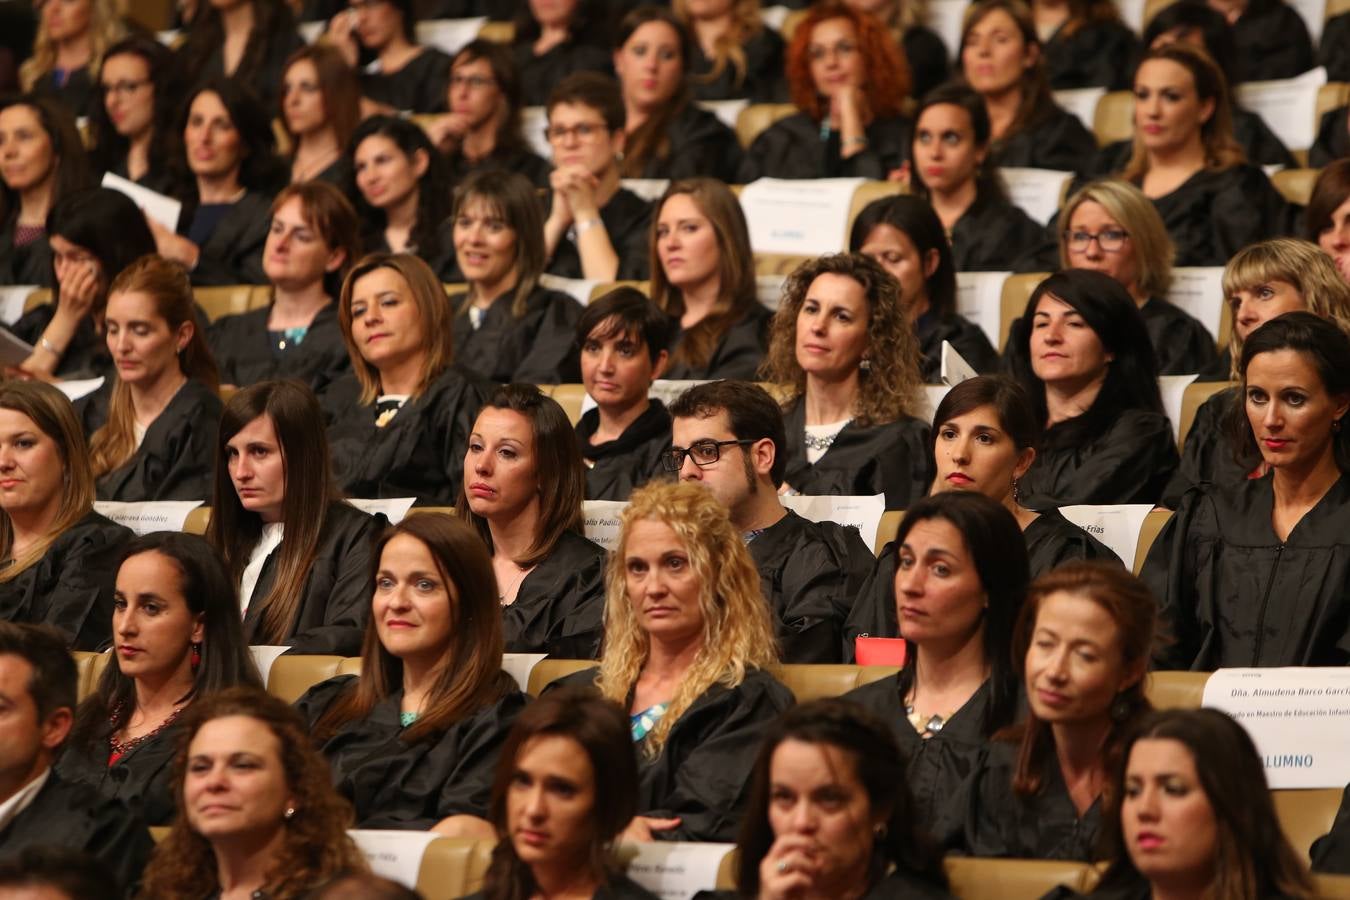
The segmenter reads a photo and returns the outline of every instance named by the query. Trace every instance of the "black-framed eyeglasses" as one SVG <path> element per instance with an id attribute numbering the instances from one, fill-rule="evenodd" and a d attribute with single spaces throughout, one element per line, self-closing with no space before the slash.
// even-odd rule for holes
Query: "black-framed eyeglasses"
<path id="1" fill-rule="evenodd" d="M 1096 234 L 1091 233 L 1084 230 L 1066 231 L 1064 237 L 1069 248 L 1076 252 L 1085 252 L 1092 241 L 1096 241 L 1103 252 L 1117 252 L 1122 249 L 1125 242 L 1129 237 L 1129 233 L 1120 229 L 1111 229 L 1107 228 Z"/>
<path id="2" fill-rule="evenodd" d="M 695 442 L 688 448 L 673 447 L 661 454 L 661 460 L 664 468 L 671 472 L 679 472 L 686 457 L 692 458 L 695 464 L 702 468 L 716 463 L 720 458 L 721 448 L 725 446 L 754 444 L 754 440 L 738 439 L 715 441 L 709 439 Z"/>

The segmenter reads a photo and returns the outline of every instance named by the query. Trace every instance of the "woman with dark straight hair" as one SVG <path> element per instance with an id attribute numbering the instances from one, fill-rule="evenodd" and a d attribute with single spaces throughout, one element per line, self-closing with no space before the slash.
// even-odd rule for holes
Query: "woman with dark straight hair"
<path id="1" fill-rule="evenodd" d="M 299 48 L 287 58 L 282 75 L 279 101 L 282 125 L 290 139 L 290 183 L 295 184 L 313 180 L 325 181 L 339 188 L 347 185 L 349 162 L 345 157 L 346 149 L 360 120 L 360 90 L 357 77 L 337 48 L 325 43 L 317 43 Z"/>
<path id="2" fill-rule="evenodd" d="M 494 768 L 512 723 L 527 701 L 501 667 L 503 644 L 496 586 L 489 554 L 473 528 L 447 514 L 414 514 L 384 532 L 373 551 L 373 602 L 361 650 L 361 676 L 339 676 L 314 686 L 296 704 L 310 725 L 314 741 L 328 759 L 334 784 L 355 806 L 357 827 L 439 831 L 450 836 L 491 837 L 494 832 L 486 820 Z"/>
<path id="3" fill-rule="evenodd" d="M 499 388 L 484 404 L 470 434 L 464 458 L 463 489 L 456 507 L 458 515 L 478 533 L 492 554 L 507 650 L 511 652 L 545 652 L 555 657 L 597 658 L 603 626 L 605 551 L 583 536 L 582 503 L 585 497 L 585 471 L 576 437 L 562 408 L 532 385 L 514 384 Z"/>
<path id="4" fill-rule="evenodd" d="M 125 800 L 151 826 L 168 824 L 176 811 L 170 767 L 182 726 L 180 716 L 201 698 L 232 686 L 263 687 L 242 633 L 235 592 L 220 557 L 205 539 L 181 532 L 156 532 L 134 539 L 125 547 L 116 577 L 116 590 L 112 614 L 113 660 L 104 670 L 92 694 L 80 702 L 73 730 L 57 766 L 62 779 L 88 782 L 106 795 Z"/>
<path id="5" fill-rule="evenodd" d="M 431 143 L 425 131 L 410 121 L 382 115 L 366 118 L 357 127 L 347 147 L 353 181 L 346 191 L 356 202 L 358 217 L 363 226 L 362 241 L 365 252 L 416 253 L 444 278 L 451 248 L 441 229 L 450 211 L 451 185 L 444 160 Z"/>
<path id="6" fill-rule="evenodd" d="M 339 499 L 332 477 L 322 413 L 313 394 L 297 381 L 266 381 L 238 391 L 226 403 L 219 428 L 211 518 L 206 537 L 222 553 L 233 582 L 238 584 L 245 636 L 250 644 L 289 646 L 293 652 L 357 655 L 368 611 L 370 550 L 384 518 L 370 516 Z"/>
<path id="7" fill-rule="evenodd" d="M 173 123 L 175 86 L 173 78 L 174 57 L 172 52 L 152 36 L 133 34 L 108 47 L 97 75 L 101 97 L 89 119 L 90 156 L 95 176 L 112 173 L 162 193 L 169 193 L 175 187 L 171 165 L 176 156 Z"/>

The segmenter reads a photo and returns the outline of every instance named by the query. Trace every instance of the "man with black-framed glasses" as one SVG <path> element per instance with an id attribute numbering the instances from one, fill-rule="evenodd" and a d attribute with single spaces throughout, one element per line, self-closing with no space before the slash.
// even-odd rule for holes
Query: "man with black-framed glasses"
<path id="1" fill-rule="evenodd" d="M 784 663 L 840 663 L 840 630 L 859 587 L 872 568 L 873 556 L 856 529 L 829 522 L 814 523 L 782 507 L 777 488 L 782 482 L 787 459 L 778 450 L 787 444 L 780 408 L 765 390 L 749 382 L 717 381 L 690 388 L 672 403 L 672 448 L 661 456 L 662 467 L 680 480 L 702 482 L 729 510 L 732 522 L 743 532 L 761 579 L 762 592 L 775 612 Z"/>

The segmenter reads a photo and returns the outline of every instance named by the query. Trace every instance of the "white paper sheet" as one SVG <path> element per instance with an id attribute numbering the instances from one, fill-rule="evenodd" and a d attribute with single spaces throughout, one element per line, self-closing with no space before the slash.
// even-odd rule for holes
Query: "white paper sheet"
<path id="1" fill-rule="evenodd" d="M 521 123 L 522 133 L 529 148 L 537 155 L 547 161 L 552 161 L 552 148 L 544 133 L 548 123 L 546 108 L 542 106 L 530 106 L 521 108 Z"/>
<path id="2" fill-rule="evenodd" d="M 777 31 L 781 31 L 783 23 L 791 12 L 790 7 L 780 5 L 762 7 L 760 13 L 761 19 L 767 27 Z"/>
<path id="3" fill-rule="evenodd" d="M 969 5 L 968 0 L 930 0 L 928 7 L 927 26 L 937 33 L 947 47 L 949 57 L 954 60 L 958 55 L 963 17 Z"/>
<path id="4" fill-rule="evenodd" d="M 760 179 L 746 186 L 738 197 L 748 224 L 752 250 L 757 253 L 779 253 L 814 257 L 824 253 L 846 250 L 846 231 L 853 195 L 865 179 L 851 178 L 831 178 L 806 180 Z"/>
<path id="5" fill-rule="evenodd" d="M 1061 507 L 1059 511 L 1066 518 L 1083 528 L 1113 551 L 1121 560 L 1127 570 L 1132 571 L 1137 550 L 1139 534 L 1147 514 L 1153 509 L 1149 504 L 1124 504 L 1120 505 L 1078 505 Z"/>
<path id="6" fill-rule="evenodd" d="M 1326 0 L 1288 0 L 1289 4 L 1302 16 L 1310 34 L 1313 44 L 1317 45 L 1320 41 L 1326 14 Z"/>
<path id="7" fill-rule="evenodd" d="M 130 529 L 139 536 L 156 531 L 182 531 L 186 519 L 192 510 L 203 505 L 203 501 L 149 501 L 143 502 L 95 501 L 93 507 L 98 513 Z"/>
<path id="8" fill-rule="evenodd" d="M 1223 267 L 1175 267 L 1173 271 L 1173 283 L 1167 297 L 1170 302 L 1181 308 L 1200 321 L 1217 342 L 1223 313 L 1224 301 L 1222 282 Z"/>
<path id="9" fill-rule="evenodd" d="M 626 178 L 621 180 L 621 186 L 627 189 L 648 202 L 654 202 L 662 196 L 670 183 L 670 179 L 648 178 Z"/>
<path id="10" fill-rule="evenodd" d="M 919 399 L 920 407 L 915 413 L 922 421 L 931 422 L 935 415 L 938 406 L 952 388 L 944 383 L 935 385 L 926 385 L 922 386 Z"/>
<path id="11" fill-rule="evenodd" d="M 609 552 L 617 549 L 620 535 L 621 525 L 620 516 L 627 505 L 627 501 L 612 501 L 588 500 L 583 502 L 584 533 L 587 538 L 603 547 Z"/>
<path id="12" fill-rule="evenodd" d="M 718 870 L 723 860 L 735 847 L 730 844 L 672 842 L 655 841 L 639 844 L 625 844 L 620 853 L 627 860 L 626 873 L 629 878 L 664 900 L 687 900 L 700 891 L 715 889 Z"/>
<path id="13" fill-rule="evenodd" d="M 405 497 L 403 498 L 365 499 L 354 498 L 347 500 L 351 505 L 370 515 L 383 514 L 393 526 L 402 521 L 416 501 L 416 497 Z"/>
<path id="14" fill-rule="evenodd" d="M 1315 138 L 1318 124 L 1316 120 L 1316 101 L 1319 88 L 1327 82 L 1326 68 L 1318 67 L 1292 79 L 1247 82 L 1237 86 L 1235 94 L 1238 104 L 1258 114 L 1290 150 L 1309 149 Z"/>
<path id="15" fill-rule="evenodd" d="M 457 19 L 431 19 L 417 22 L 415 31 L 418 43 L 435 47 L 452 56 L 464 46 L 476 38 L 482 27 L 487 22 L 487 17 L 472 17 Z"/>
<path id="16" fill-rule="evenodd" d="M 103 386 L 105 379 L 104 375 L 95 378 L 59 381 L 54 384 L 61 391 L 73 402 L 96 391 Z"/>
<path id="17" fill-rule="evenodd" d="M 267 686 L 270 676 L 270 671 L 276 660 L 291 648 L 289 646 L 267 645 L 251 645 L 249 649 L 250 653 L 262 679 L 263 684 Z"/>
<path id="18" fill-rule="evenodd" d="M 377 875 L 400 883 L 409 888 L 415 888 L 422 861 L 428 846 L 441 836 L 434 832 L 352 829 L 347 832 L 365 856 L 372 872 Z"/>
<path id="19" fill-rule="evenodd" d="M 1289 668 L 1220 669 L 1209 678 L 1204 691 L 1203 706 L 1224 710 L 1247 730 L 1262 757 L 1271 789 L 1343 788 L 1350 780 L 1350 755 L 1344 751 L 1350 744 L 1350 668 L 1293 667 Z"/>
<path id="20" fill-rule="evenodd" d="M 12 324 L 22 317 L 29 296 L 41 288 L 37 285 L 6 285 L 0 287 L 0 322 L 7 324 Z"/>
<path id="21" fill-rule="evenodd" d="M 1090 87 L 1077 89 L 1058 90 L 1052 92 L 1055 103 L 1074 114 L 1089 131 L 1093 130 L 1095 121 L 1095 112 L 1098 102 L 1107 91 L 1105 87 Z"/>
<path id="22" fill-rule="evenodd" d="M 948 386 L 952 387 L 978 375 L 977 371 L 970 365 L 948 341 L 942 341 L 940 364 L 940 376 L 943 383 Z"/>
<path id="23" fill-rule="evenodd" d="M 958 272 L 956 306 L 958 313 L 981 328 L 996 349 L 1000 346 L 1001 301 L 1003 284 L 1013 272 Z"/>
<path id="24" fill-rule="evenodd" d="M 1142 35 L 1145 26 L 1146 0 L 1116 0 L 1116 6 L 1123 22 L 1137 34 Z"/>
<path id="25" fill-rule="evenodd" d="M 1008 188 L 1009 198 L 1014 205 L 1018 206 L 1041 225 L 1046 225 L 1058 210 L 1060 197 L 1066 183 L 1074 174 L 1070 172 L 1046 169 L 1014 167 L 1003 167 L 998 170 Z"/>
<path id="26" fill-rule="evenodd" d="M 781 303 L 783 286 L 788 276 L 781 274 L 756 276 L 756 288 L 757 298 L 760 303 L 772 310 L 777 311 Z"/>
<path id="27" fill-rule="evenodd" d="M 543 653 L 503 653 L 502 668 L 515 679 L 521 692 L 525 692 L 528 687 L 529 677 L 535 665 L 548 655 Z"/>
<path id="28" fill-rule="evenodd" d="M 1185 389 L 1196 379 L 1197 375 L 1183 375 L 1159 376 L 1158 381 L 1165 411 L 1172 425 L 1174 438 L 1180 442 L 1181 413 Z"/>
<path id="29" fill-rule="evenodd" d="M 865 543 L 870 547 L 874 546 L 882 515 L 885 511 L 885 494 L 854 496 L 788 495 L 780 497 L 782 504 L 803 517 L 815 522 L 828 521 L 857 528 Z"/>
<path id="30" fill-rule="evenodd" d="M 104 174 L 101 184 L 104 187 L 116 190 L 130 197 L 147 217 L 162 225 L 172 232 L 176 232 L 181 214 L 182 203 L 174 198 L 158 193 L 120 176 L 109 172 Z"/>
<path id="31" fill-rule="evenodd" d="M 313 44 L 322 35 L 328 24 L 325 20 L 301 22 L 297 24 L 297 31 L 306 44 Z"/>
<path id="32" fill-rule="evenodd" d="M 714 113 L 722 123 L 734 131 L 740 114 L 751 102 L 747 99 L 730 99 L 732 100 L 699 101 L 698 106 Z"/>

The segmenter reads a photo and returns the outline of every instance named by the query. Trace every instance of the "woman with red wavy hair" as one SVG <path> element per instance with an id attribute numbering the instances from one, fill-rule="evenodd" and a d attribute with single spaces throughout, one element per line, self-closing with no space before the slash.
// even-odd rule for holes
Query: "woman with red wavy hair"
<path id="1" fill-rule="evenodd" d="M 911 124 L 901 111 L 911 89 L 910 68 L 896 43 L 878 19 L 832 0 L 814 5 L 794 33 L 787 52 L 786 70 L 791 98 L 799 112 L 774 124 L 752 142 L 742 182 L 757 177 L 800 178 L 843 177 L 890 178 L 908 158 Z"/>

